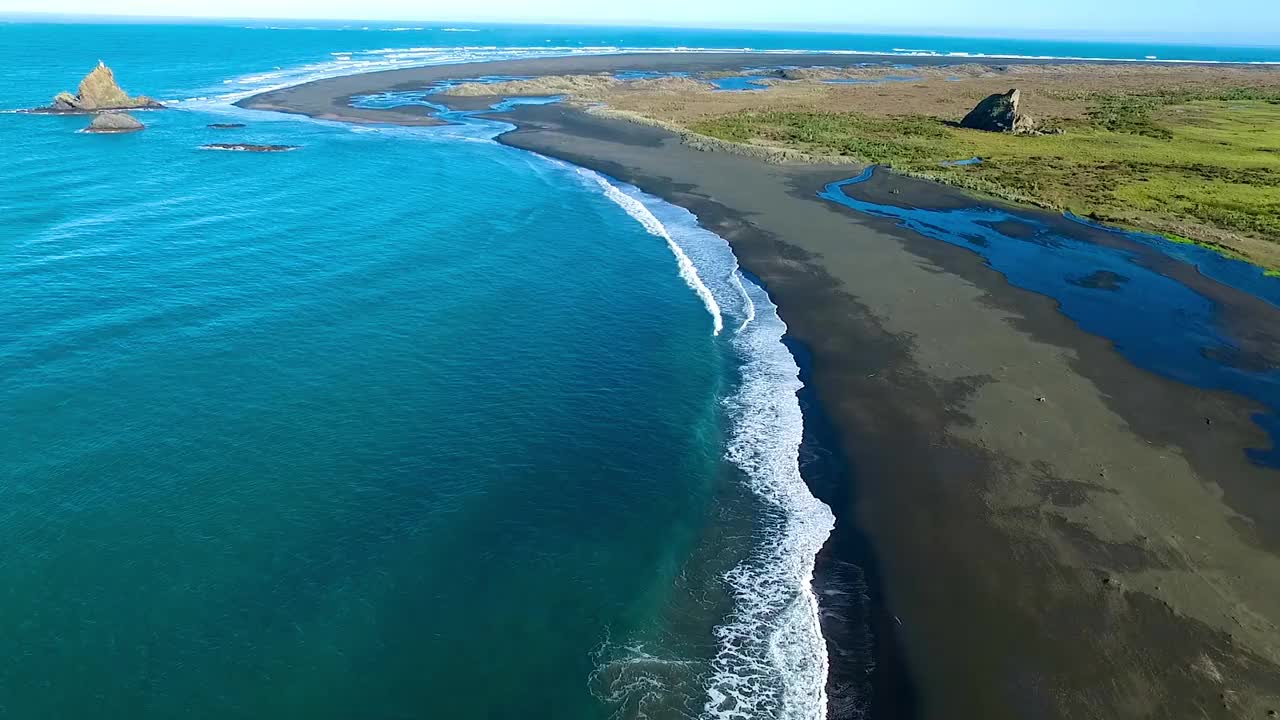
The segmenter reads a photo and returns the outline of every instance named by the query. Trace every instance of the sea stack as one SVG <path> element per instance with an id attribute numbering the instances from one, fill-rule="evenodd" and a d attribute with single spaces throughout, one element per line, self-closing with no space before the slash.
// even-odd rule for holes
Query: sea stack
<path id="1" fill-rule="evenodd" d="M 146 127 L 133 117 L 124 113 L 111 112 L 96 114 L 85 132 L 92 133 L 128 133 L 142 130 Z"/>
<path id="2" fill-rule="evenodd" d="M 968 113 L 960 123 L 961 127 L 992 132 L 1011 132 L 1017 134 L 1029 134 L 1035 132 L 1036 122 L 1030 117 L 1020 112 L 1020 90 L 1012 89 L 1006 93 L 991 95 L 980 102 L 973 110 Z"/>
<path id="3" fill-rule="evenodd" d="M 248 152 L 286 152 L 298 149 L 301 146 L 289 145 L 270 145 L 239 143 L 212 143 L 212 144 L 201 145 L 201 149 L 210 150 Z"/>
<path id="4" fill-rule="evenodd" d="M 52 105 L 44 110 L 55 112 L 92 112 L 101 110 L 154 109 L 163 108 L 161 104 L 146 96 L 131 97 L 117 84 L 113 71 L 100 60 L 97 67 L 82 80 L 75 95 L 68 92 L 59 93 L 54 99 Z"/>

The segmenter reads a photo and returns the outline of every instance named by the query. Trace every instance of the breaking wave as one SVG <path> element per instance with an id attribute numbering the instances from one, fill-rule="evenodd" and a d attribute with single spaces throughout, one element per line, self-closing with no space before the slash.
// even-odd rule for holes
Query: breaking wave
<path id="1" fill-rule="evenodd" d="M 727 337 L 739 361 L 740 380 L 734 392 L 723 401 L 730 428 L 725 458 L 739 470 L 753 496 L 761 502 L 756 543 L 747 556 L 723 577 L 734 600 L 732 613 L 714 630 L 718 647 L 705 681 L 705 702 L 699 714 L 707 720 L 775 718 L 781 720 L 823 720 L 827 711 L 828 655 L 819 622 L 819 605 L 812 588 L 815 558 L 835 525 L 831 510 L 811 494 L 800 473 L 799 454 L 804 422 L 797 394 L 802 387 L 797 363 L 782 341 L 787 329 L 766 291 L 742 273 L 726 240 L 701 227 L 690 212 L 588 170 L 576 169 L 653 234 L 666 240 L 677 255 L 689 261 L 688 276 L 699 279 L 697 290 L 709 306 L 741 322 Z M 651 673 L 627 674 L 615 663 L 609 693 L 638 692 L 642 696 L 661 690 Z M 627 653 L 629 659 L 650 670 L 658 659 L 647 653 Z"/>
<path id="2" fill-rule="evenodd" d="M 635 219 L 651 234 L 664 239 L 676 258 L 680 275 L 702 301 L 713 319 L 713 335 L 720 335 L 724 325 L 720 306 L 716 298 L 700 276 L 697 268 L 683 248 L 671 235 L 664 226 L 635 195 L 639 190 L 629 193 L 612 184 L 599 174 L 586 169 L 578 169 L 579 173 L 596 183 L 608 198 Z"/>
<path id="3" fill-rule="evenodd" d="M 738 381 L 723 404 L 728 430 L 725 459 L 735 467 L 760 509 L 752 518 L 755 530 L 741 560 L 720 578 L 732 599 L 732 611 L 715 627 L 715 655 L 692 676 L 689 661 L 625 644 L 614 648 L 621 656 L 602 666 L 591 681 L 598 696 L 613 705 L 625 699 L 647 705 L 673 690 L 674 678 L 696 678 L 701 699 L 688 711 L 706 720 L 758 719 L 825 720 L 827 710 L 828 653 L 819 623 L 818 602 L 812 588 L 815 558 L 835 524 L 830 509 L 813 497 L 800 474 L 799 453 L 804 423 L 796 392 L 802 387 L 796 362 L 782 341 L 787 329 L 766 291 L 742 273 L 726 240 L 700 226 L 690 212 L 586 169 L 553 161 L 608 198 L 654 236 L 663 239 L 677 261 L 678 273 L 711 315 L 713 336 L 729 345 L 737 359 Z M 261 74 L 233 82 L 258 86 L 230 94 L 243 96 L 263 91 L 263 85 L 291 85 L 311 79 L 365 71 L 369 62 L 379 68 L 553 55 L 617 52 L 616 48 L 526 49 L 407 48 L 372 51 L 376 60 L 363 53 L 339 53 L 327 65 Z M 469 135 L 492 137 L 494 122 L 475 118 L 477 127 L 461 126 Z"/>

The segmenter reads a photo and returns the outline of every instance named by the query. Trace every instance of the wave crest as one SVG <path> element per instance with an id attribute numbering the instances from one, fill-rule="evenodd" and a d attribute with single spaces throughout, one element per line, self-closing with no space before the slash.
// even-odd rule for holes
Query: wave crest
<path id="1" fill-rule="evenodd" d="M 718 336 L 723 330 L 724 324 L 720 306 L 717 300 L 700 276 L 698 270 L 683 248 L 672 237 L 665 227 L 642 202 L 620 190 L 599 174 L 586 169 L 578 169 L 579 173 L 596 183 L 608 198 L 641 224 L 649 233 L 665 240 L 668 246 L 676 258 L 680 275 L 702 301 L 713 319 L 713 335 Z"/>
<path id="2" fill-rule="evenodd" d="M 765 290 L 742 274 L 726 240 L 699 226 L 693 214 L 625 185 L 616 185 L 596 172 L 578 169 L 651 233 L 665 239 L 680 259 L 682 275 L 715 310 L 717 336 L 722 329 L 721 313 L 742 319 L 728 339 L 740 361 L 740 382 L 723 403 L 731 427 L 724 457 L 740 470 L 748 488 L 764 507 L 758 514 L 759 537 L 749 555 L 723 576 L 734 600 L 732 611 L 714 631 L 718 646 L 705 681 L 705 703 L 699 715 L 707 720 L 774 718 L 782 720 L 823 720 L 827 714 L 828 655 L 820 625 L 819 606 L 812 584 L 816 556 L 835 526 L 831 510 L 811 494 L 800 473 L 799 454 L 803 433 L 803 417 L 797 395 L 802 386 L 797 363 L 782 340 L 787 328 Z M 643 698 L 653 691 L 653 656 L 634 652 L 629 659 L 651 672 L 623 681 L 617 675 L 609 686 Z M 612 672 L 626 675 L 615 662 Z"/>

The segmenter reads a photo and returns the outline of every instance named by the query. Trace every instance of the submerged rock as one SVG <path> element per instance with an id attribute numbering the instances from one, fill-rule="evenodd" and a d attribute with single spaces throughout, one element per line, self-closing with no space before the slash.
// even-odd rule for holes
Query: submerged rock
<path id="1" fill-rule="evenodd" d="M 250 152 L 284 152 L 298 149 L 301 146 L 285 145 L 261 145 L 237 143 L 214 143 L 201 146 L 202 149 L 211 150 Z"/>
<path id="2" fill-rule="evenodd" d="M 146 128 L 143 124 L 126 113 L 109 112 L 96 114 L 85 132 L 92 133 L 123 133 L 140 131 Z"/>
<path id="3" fill-rule="evenodd" d="M 992 132 L 1012 132 L 1018 134 L 1027 134 L 1035 132 L 1036 124 L 1032 118 L 1020 112 L 1020 90 L 1012 89 L 1006 93 L 991 95 L 980 102 L 960 123 L 961 127 Z"/>
<path id="4" fill-rule="evenodd" d="M 206 126 L 211 129 L 238 129 L 246 127 L 246 125 L 241 123 L 213 123 Z"/>
<path id="5" fill-rule="evenodd" d="M 117 83 L 112 70 L 100 61 L 97 67 L 88 74 L 80 83 L 77 94 L 62 92 L 55 96 L 52 106 L 40 109 L 46 112 L 92 112 L 100 110 L 135 109 L 158 109 L 164 106 L 147 96 L 130 97 Z"/>

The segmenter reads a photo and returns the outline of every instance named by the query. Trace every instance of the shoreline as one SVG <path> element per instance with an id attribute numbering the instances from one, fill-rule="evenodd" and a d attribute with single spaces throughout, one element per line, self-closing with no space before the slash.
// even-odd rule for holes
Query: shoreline
<path id="1" fill-rule="evenodd" d="M 1274 567 L 1276 529 L 1259 516 L 1276 499 L 1263 483 L 1275 477 L 1247 463 L 1240 449 L 1267 443 L 1248 416 L 1257 408 L 1237 396 L 1185 386 L 1137 369 L 1105 341 L 1064 318 L 1050 298 L 1014 287 L 974 255 L 816 198 L 821 187 L 856 174 L 854 166 L 770 166 L 746 157 L 701 152 L 682 146 L 670 132 L 552 106 L 525 106 L 494 116 L 517 125 L 498 141 L 601 172 L 695 213 L 701 225 L 728 240 L 743 269 L 761 279 L 788 327 L 788 339 L 812 352 L 805 386 L 831 415 L 833 441 L 857 464 L 857 485 L 841 484 L 847 494 L 829 548 L 866 536 L 883 560 L 884 614 L 901 618 L 901 627 L 877 627 L 876 640 L 892 651 L 874 673 L 872 717 L 1021 717 L 1114 716 L 1116 708 L 1144 706 L 1163 716 L 1262 717 L 1280 702 L 1273 580 L 1251 577 L 1245 583 L 1217 577 L 1231 567 Z M 422 71 L 392 71 L 310 84 L 304 92 L 277 91 L 236 104 L 345 120 L 342 104 L 353 95 L 422 88 Z M 852 191 L 886 204 L 978 205 L 983 202 L 933 183 L 880 175 Z M 1269 311 L 1153 250 L 1145 259 L 1210 293 L 1241 327 L 1255 326 Z M 1196 531 L 1211 535 L 1212 554 L 1233 555 L 1239 562 L 1207 563 L 1177 553 Z M 465 75 L 464 65 L 425 68 L 441 80 Z M 1206 512 L 1163 520 L 1163 514 L 1191 503 Z M 352 121 L 400 122 L 385 110 Z M 553 61 L 523 61 L 526 74 Z M 1138 662 L 1155 648 L 1164 662 Z M 1153 495 L 1150 477 L 1161 477 L 1166 486 Z M 599 62 L 638 55 L 566 59 Z M 1203 432 L 1205 416 L 1216 419 L 1212 435 Z M 733 55 L 733 63 L 751 65 L 750 56 Z M 845 716 L 832 696 L 832 718 Z M 502 73 L 498 63 L 471 66 Z M 919 688 L 918 703 L 903 688 Z M 886 708 L 882 695 L 902 701 Z M 1221 520 L 1245 518 L 1244 527 Z"/>
<path id="2" fill-rule="evenodd" d="M 666 52 L 622 52 L 609 54 L 575 55 L 434 65 L 372 71 L 309 81 L 298 85 L 261 92 L 234 102 L 236 106 L 352 123 L 382 123 L 418 126 L 446 124 L 432 116 L 433 110 L 418 105 L 378 110 L 351 107 L 350 98 L 387 92 L 420 91 L 436 82 L 472 79 L 487 76 L 533 76 L 640 71 L 673 72 L 725 72 L 760 66 L 772 67 L 789 65 L 846 68 L 875 64 L 896 64 L 910 59 L 911 64 L 934 67 L 994 61 L 1009 65 L 1107 65 L 1160 64 L 1158 60 L 1130 60 L 973 56 L 926 56 L 869 53 L 761 52 L 670 51 Z M 1262 66 L 1257 63 L 1232 63 L 1201 61 L 1169 61 L 1169 64 Z M 450 103 L 466 99 L 452 96 Z"/>
<path id="3" fill-rule="evenodd" d="M 918 699 L 895 628 L 897 621 L 886 601 L 877 554 L 870 538 L 858 528 L 845 523 L 827 542 L 816 558 L 813 582 L 823 620 L 822 631 L 829 658 L 828 691 L 830 718 L 864 718 L 874 720 L 916 717 Z M 809 347 L 789 334 L 782 339 L 799 368 L 802 385 L 798 395 L 804 422 L 800 468 L 803 479 L 814 495 L 837 513 L 837 523 L 854 499 L 856 472 L 842 445 L 839 430 L 829 416 L 814 379 L 814 357 Z M 744 270 L 744 274 L 768 293 L 766 282 Z"/>
<path id="4" fill-rule="evenodd" d="M 1103 677 L 1095 666 L 1099 657 L 1116 656 L 1106 675 L 1125 671 L 1119 660 L 1158 646 L 1173 657 L 1141 690 L 1144 700 L 1181 716 L 1177 708 L 1234 715 L 1217 697 L 1223 694 L 1183 671 L 1201 660 L 1198 650 L 1221 632 L 1192 618 L 1180 618 L 1169 599 L 1136 592 L 1125 607 L 1113 607 L 1107 591 L 1111 578 L 1126 571 L 1143 574 L 1154 559 L 1142 559 L 1150 551 L 1134 543 L 1113 543 L 1072 517 L 1044 521 L 1058 513 L 1041 511 L 1035 530 L 1054 543 L 1065 542 L 1073 547 L 1053 553 L 1054 548 L 1042 548 L 1048 556 L 1062 552 L 1069 564 L 1038 558 L 1033 569 L 1012 561 L 1006 570 L 983 578 L 982 564 L 959 549 L 949 552 L 902 537 L 902 531 L 866 517 L 868 505 L 897 507 L 893 520 L 905 520 L 913 512 L 932 516 L 933 523 L 917 524 L 916 532 L 928 536 L 931 524 L 954 527 L 955 531 L 938 533 L 938 543 L 969 537 L 975 546 L 1007 552 L 1013 535 L 986 517 L 988 500 L 968 488 L 949 487 L 951 502 L 932 503 L 919 495 L 947 487 L 946 474 L 961 471 L 979 489 L 993 481 L 1030 481 L 1040 504 L 1067 515 L 1086 514 L 1091 495 L 1105 487 L 1084 479 L 1086 471 L 1057 473 L 1043 455 L 1065 462 L 1075 445 L 1046 437 L 1054 452 L 1026 452 L 1033 459 L 1016 474 L 1002 467 L 1023 458 L 1000 457 L 987 442 L 965 443 L 948 425 L 992 424 L 997 435 L 1009 430 L 1009 420 L 968 416 L 967 398 L 992 379 L 964 374 L 940 387 L 933 367 L 922 366 L 910 347 L 914 343 L 885 328 L 875 311 L 855 301 L 850 308 L 861 316 L 847 327 L 856 342 L 832 337 L 827 321 L 833 320 L 831 310 L 823 307 L 836 297 L 845 300 L 844 284 L 804 248 L 788 244 L 754 226 L 760 213 L 726 207 L 701 192 L 707 178 L 693 184 L 644 174 L 672 170 L 669 157 L 643 165 L 636 160 L 661 149 L 680 154 L 677 142 L 650 144 L 635 136 L 660 131 L 642 131 L 550 106 L 500 116 L 521 128 L 501 137 L 500 142 L 532 150 L 607 173 L 693 211 L 704 225 L 729 240 L 744 268 L 764 278 L 790 330 L 790 337 L 814 349 L 815 390 L 831 406 L 848 406 L 853 397 L 868 407 L 847 408 L 837 423 L 843 430 L 843 444 L 869 476 L 890 478 L 902 472 L 905 464 L 920 480 L 905 500 L 875 492 L 883 489 L 869 482 L 857 488 L 853 507 L 837 508 L 837 534 L 865 528 L 881 549 L 915 544 L 915 556 L 904 568 L 888 568 L 887 598 L 903 617 L 917 622 L 932 616 L 928 636 L 949 637 L 951 642 L 907 637 L 907 663 L 915 667 L 909 682 L 921 685 L 920 716 L 943 717 L 960 706 L 961 716 L 1018 717 L 1029 708 L 1009 697 L 1010 688 L 1001 686 L 1018 668 L 1008 664 L 1018 653 L 1012 649 L 1044 633 L 1038 618 L 1039 602 L 1019 608 L 1025 624 L 1019 629 L 1005 629 L 1001 644 L 987 634 L 998 633 L 1012 620 L 998 588 L 1031 571 L 1032 576 L 1053 576 L 1071 569 L 1079 586 L 1047 603 L 1058 608 L 1067 624 L 1102 622 L 1105 630 L 1071 648 L 1038 647 L 1036 654 L 1052 679 L 1026 680 L 1016 693 L 1034 695 L 1034 705 L 1048 718 L 1089 710 L 1094 713 L 1126 701 L 1122 694 L 1106 696 L 1102 702 L 1089 697 Z M 1184 446 L 1195 464 L 1182 469 L 1188 475 L 1209 478 L 1211 468 L 1231 468 L 1257 482 L 1270 478 L 1243 458 L 1242 447 L 1265 446 L 1268 439 L 1248 420 L 1254 406 L 1226 393 L 1209 392 L 1149 375 L 1117 355 L 1107 341 L 1087 334 L 1062 316 L 1052 300 L 1011 286 L 968 252 L 910 234 L 885 221 L 858 216 L 854 211 L 827 208 L 846 222 L 873 226 L 885 239 L 908 244 L 912 265 L 926 258 L 949 272 L 981 281 L 984 294 L 999 296 L 1023 316 L 1030 338 L 1003 337 L 1020 345 L 1029 341 L 1057 355 L 1062 346 L 1089 357 L 1087 378 L 1068 365 L 1060 369 L 1099 395 L 1100 411 L 1117 412 L 1140 433 L 1113 454 L 1127 462 L 1140 461 L 1153 468 L 1165 464 L 1147 436 Z M 935 554 L 950 558 L 975 574 L 953 571 L 947 574 L 954 583 L 977 584 L 976 595 L 960 608 L 946 609 L 956 599 L 947 592 L 904 601 L 901 588 L 919 582 L 918 574 L 936 563 Z M 933 184 L 889 175 L 877 178 L 875 189 L 883 202 L 973 204 L 977 201 Z M 801 176 L 804 190 L 789 176 L 782 184 L 792 199 L 812 205 L 811 212 L 821 212 L 816 192 L 830 181 L 849 177 L 849 168 L 778 168 L 756 163 L 756 171 Z M 1200 414 L 1231 418 L 1233 426 L 1209 444 L 1195 438 L 1189 422 L 1179 428 L 1168 416 Z M 1275 655 L 1246 652 L 1238 658 L 1235 649 L 1210 659 L 1214 667 L 1237 663 L 1241 674 L 1268 678 Z M 850 380 L 830 365 L 850 364 L 880 373 L 924 376 L 895 379 L 888 386 L 874 381 Z M 989 667 L 976 675 L 992 687 L 976 688 L 947 676 L 981 662 Z M 610 155 L 582 146 L 593 130 L 617 136 Z M 1058 705 L 1040 694 L 1050 690 L 1041 686 L 1053 682 L 1054 693 L 1078 692 L 1078 706 Z M 1251 703 L 1269 703 L 1276 690 L 1268 679 L 1255 688 Z M 955 515 L 952 503 L 963 501 L 978 521 Z M 1154 614 L 1153 627 L 1131 630 L 1141 616 Z M 1152 393 L 1164 397 L 1155 410 L 1142 408 Z M 1165 262 L 1192 276 L 1195 268 L 1164 257 Z M 716 159 L 736 165 L 753 161 L 731 156 Z M 884 415 L 900 415 L 888 429 L 873 426 L 886 424 Z M 857 517 L 864 527 L 839 527 Z M 974 538 L 976 527 L 989 537 L 984 541 Z M 903 288 L 888 293 L 903 302 Z M 980 358 L 997 366 L 1001 358 Z M 896 189 L 910 199 L 892 198 Z M 1063 412 L 1068 429 L 1075 421 Z M 921 665 L 936 664 L 935 669 L 921 671 Z M 927 424 L 911 415 L 925 414 Z"/>
<path id="5" fill-rule="evenodd" d="M 544 157 L 545 161 L 567 168 L 603 189 L 604 195 L 651 234 L 665 241 L 687 286 L 698 296 L 713 321 L 713 337 L 725 337 L 741 364 L 742 383 L 733 394 L 722 398 L 730 431 L 723 461 L 744 476 L 742 489 L 784 517 L 728 574 L 721 576 L 736 599 L 733 612 L 717 625 L 718 650 L 711 662 L 706 711 L 714 716 L 764 710 L 764 717 L 819 717 L 816 708 L 826 709 L 829 656 L 822 612 L 831 613 L 831 607 L 820 608 L 813 568 L 835 520 L 829 506 L 816 497 L 798 459 L 808 452 L 825 453 L 808 435 L 813 419 L 805 415 L 796 393 L 802 371 L 790 346 L 785 342 L 786 328 L 759 279 L 742 273 L 727 241 L 701 227 L 691 213 L 629 185 L 587 169 Z M 786 638 L 784 648 L 773 644 L 777 638 Z"/>
<path id="6" fill-rule="evenodd" d="M 381 119 L 402 124 L 432 124 L 421 105 L 442 103 L 454 110 L 487 110 L 493 95 L 559 100 L 592 113 L 670 129 L 701 149 L 755 155 L 773 163 L 832 163 L 885 162 L 903 174 L 949 184 L 989 200 L 1033 205 L 1056 213 L 1067 209 L 1111 224 L 1201 246 L 1276 273 L 1280 258 L 1264 230 L 1274 221 L 1264 206 L 1242 201 L 1254 192 L 1232 168 L 1256 156 L 1258 183 L 1267 184 L 1272 165 L 1264 153 L 1275 150 L 1257 126 L 1265 111 L 1224 105 L 1238 93 L 1219 96 L 1222 87 L 1240 88 L 1238 95 L 1260 101 L 1280 91 L 1274 70 L 1241 64 L 1193 62 L 1177 66 L 1156 62 L 923 56 L 913 65 L 899 65 L 894 55 L 812 55 L 696 52 L 548 57 L 408 69 L 311 82 L 239 101 L 240 106 L 296 112 L 328 119 L 376 122 L 380 114 L 366 107 L 398 106 Z M 1010 143 L 983 133 L 958 133 L 948 128 L 984 97 L 1003 92 L 1015 84 L 1053 135 L 1064 134 L 1076 140 L 1038 139 Z M 1204 206 L 1191 207 L 1179 193 L 1146 191 L 1202 176 L 1220 181 Z M 1188 157 L 1180 164 L 1167 164 L 1159 149 L 1138 139 L 1148 131 L 1120 132 L 1128 126 L 1151 125 L 1151 136 L 1181 141 Z M 1152 109 L 1135 110 L 1133 121 L 1099 121 L 1090 107 L 1108 96 L 1123 106 L 1145 108 L 1147 94 L 1157 98 Z M 987 156 L 986 169 L 944 170 L 953 158 Z M 737 71 L 761 84 L 711 88 Z M 1100 157 L 1121 158 L 1111 171 L 1087 149 L 1093 140 L 1108 149 Z M 1103 193 L 1092 190 L 1113 171 L 1115 188 Z M 1194 98 L 1221 102 L 1192 107 Z M 725 92 L 768 88 L 770 93 Z M 1192 105 L 1173 107 L 1177 96 Z M 1211 123 L 1218 135 L 1205 136 Z M 909 139 L 893 140 L 895 130 Z"/>

